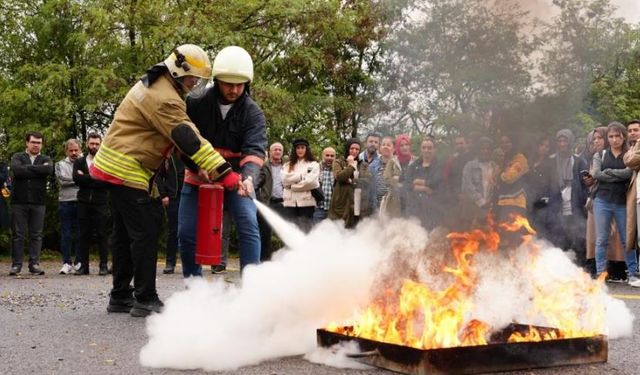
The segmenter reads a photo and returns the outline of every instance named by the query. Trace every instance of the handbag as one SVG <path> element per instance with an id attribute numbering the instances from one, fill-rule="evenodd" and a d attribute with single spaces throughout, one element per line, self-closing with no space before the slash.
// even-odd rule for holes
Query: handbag
<path id="1" fill-rule="evenodd" d="M 324 201 L 325 199 L 324 193 L 320 187 L 316 187 L 318 188 L 315 188 L 310 191 L 317 204 Z"/>

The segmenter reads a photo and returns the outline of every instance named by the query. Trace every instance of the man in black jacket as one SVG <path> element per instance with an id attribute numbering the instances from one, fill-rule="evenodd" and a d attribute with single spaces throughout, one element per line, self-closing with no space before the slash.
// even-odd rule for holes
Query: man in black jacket
<path id="1" fill-rule="evenodd" d="M 29 233 L 29 273 L 36 275 L 44 275 L 44 271 L 39 266 L 39 260 L 42 243 L 42 233 L 44 224 L 47 177 L 53 174 L 54 168 L 51 158 L 40 153 L 43 145 L 43 135 L 38 132 L 30 132 L 25 136 L 26 150 L 13 155 L 11 160 L 10 167 L 13 177 L 13 191 L 11 196 L 12 218 L 12 264 L 10 275 L 16 276 L 21 272 L 24 254 L 24 241 L 27 229 Z"/>
<path id="2" fill-rule="evenodd" d="M 158 171 L 156 181 L 161 201 L 166 213 L 168 224 L 168 230 L 166 244 L 166 264 L 162 274 L 173 274 L 175 270 L 178 241 L 177 235 L 178 229 L 178 215 L 180 196 L 184 178 L 184 172 L 185 166 L 178 154 L 175 151 L 163 164 Z"/>
<path id="3" fill-rule="evenodd" d="M 89 248 L 92 235 L 95 230 L 98 243 L 100 261 L 99 268 L 99 275 L 108 275 L 108 255 L 107 238 L 109 213 L 107 184 L 91 177 L 89 169 L 100 147 L 102 139 L 98 133 L 90 133 L 87 137 L 87 155 L 76 160 L 73 167 L 73 180 L 80 187 L 77 196 L 78 204 L 77 208 L 79 233 L 78 240 L 78 258 L 80 263 L 76 267 L 75 275 L 89 275 Z"/>

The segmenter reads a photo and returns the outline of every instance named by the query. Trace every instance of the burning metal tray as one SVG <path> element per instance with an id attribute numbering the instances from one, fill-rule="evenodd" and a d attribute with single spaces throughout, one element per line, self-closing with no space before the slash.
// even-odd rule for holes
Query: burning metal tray
<path id="1" fill-rule="evenodd" d="M 525 342 L 507 343 L 507 338 L 514 332 L 525 332 L 529 330 L 528 325 L 512 324 L 502 331 L 491 336 L 489 344 L 485 345 L 434 349 L 425 350 L 350 336 L 321 329 L 317 329 L 317 342 L 320 347 L 330 347 L 342 341 L 356 341 L 363 352 L 352 356 L 362 363 L 398 372 L 415 375 L 432 374 L 471 374 L 506 371 L 606 362 L 608 357 L 608 344 L 607 337 L 603 335 L 580 338 L 547 340 L 535 342 Z M 555 330 L 551 328 L 535 327 L 542 330 Z"/>

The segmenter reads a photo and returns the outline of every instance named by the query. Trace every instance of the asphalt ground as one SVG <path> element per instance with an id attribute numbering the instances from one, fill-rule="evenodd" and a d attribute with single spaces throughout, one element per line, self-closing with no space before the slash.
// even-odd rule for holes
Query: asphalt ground
<path id="1" fill-rule="evenodd" d="M 127 314 L 107 314 L 106 307 L 112 277 L 93 274 L 88 276 L 57 275 L 60 265 L 56 262 L 48 262 L 41 264 L 47 273 L 43 276 L 29 276 L 24 266 L 22 275 L 18 277 L 8 276 L 10 264 L 0 262 L 0 374 L 196 374 L 204 372 L 197 370 L 182 371 L 167 369 L 154 369 L 142 367 L 138 361 L 139 350 L 146 344 L 145 319 L 131 317 Z M 609 361 L 603 364 L 574 366 L 513 372 L 508 374 L 640 374 L 640 320 L 635 319 L 632 337 L 609 341 Z M 365 370 L 340 369 L 312 363 L 298 356 L 277 359 L 219 374 L 241 374 L 246 375 L 261 374 L 346 374 L 350 375 L 371 374 L 393 374 L 387 371 L 375 369 Z M 161 299 L 166 299 L 174 292 L 185 289 L 181 274 L 161 275 L 163 265 L 159 263 L 157 285 Z M 637 317 L 640 310 L 640 290 L 625 285 L 609 284 L 611 294 L 623 300 Z M 231 263 L 229 273 L 222 275 L 207 274 L 206 278 L 224 277 L 231 284 L 239 281 L 238 265 Z M 92 272 L 97 272 L 97 265 L 93 265 Z"/>

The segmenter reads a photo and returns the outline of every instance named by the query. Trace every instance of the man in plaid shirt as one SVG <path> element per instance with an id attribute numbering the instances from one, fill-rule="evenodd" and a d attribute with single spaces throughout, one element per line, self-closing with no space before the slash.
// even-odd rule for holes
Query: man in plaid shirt
<path id="1" fill-rule="evenodd" d="M 317 205 L 316 209 L 315 209 L 313 218 L 315 223 L 318 223 L 328 217 L 328 211 L 330 206 L 334 183 L 334 177 L 332 169 L 332 166 L 336 156 L 336 152 L 332 147 L 327 147 L 322 152 L 322 163 L 319 177 L 320 187 L 324 195 L 325 199 Z"/>

